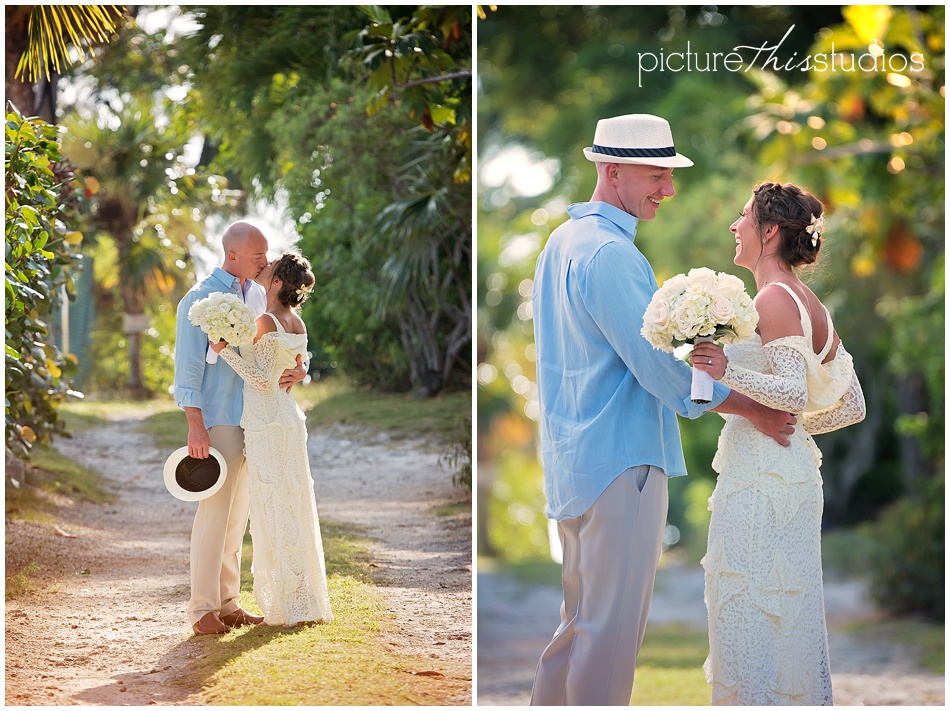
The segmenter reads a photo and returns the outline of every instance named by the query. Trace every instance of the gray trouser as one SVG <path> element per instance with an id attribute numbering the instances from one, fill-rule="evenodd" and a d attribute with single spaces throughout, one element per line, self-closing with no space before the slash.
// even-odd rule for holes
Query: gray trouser
<path id="1" fill-rule="evenodd" d="M 558 529 L 563 551 L 562 579 L 564 599 L 561 609 L 561 624 L 540 658 L 531 698 L 531 705 L 630 705 L 636 659 L 644 636 L 668 509 L 667 477 L 662 469 L 644 465 L 625 470 L 582 516 L 558 521 Z"/>

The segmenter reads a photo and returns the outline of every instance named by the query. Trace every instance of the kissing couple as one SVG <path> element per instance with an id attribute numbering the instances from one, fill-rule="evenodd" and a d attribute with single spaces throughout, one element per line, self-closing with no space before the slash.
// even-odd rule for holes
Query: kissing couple
<path id="1" fill-rule="evenodd" d="M 309 262 L 294 250 L 268 261 L 268 242 L 261 231 L 246 221 L 231 223 L 222 236 L 224 263 L 188 292 L 177 307 L 174 394 L 188 421 L 188 456 L 204 460 L 217 451 L 226 463 L 227 476 L 222 487 L 198 503 L 191 538 L 191 596 L 188 606 L 189 619 L 196 635 L 221 634 L 239 626 L 260 624 L 288 626 L 304 622 L 331 622 L 322 540 L 308 456 L 306 420 L 289 391 L 307 375 L 307 331 L 298 311 L 316 283 Z M 208 336 L 187 317 L 194 302 L 220 292 L 236 295 L 250 308 L 257 322 L 253 342 L 238 349 L 224 342 L 209 343 Z M 254 596 L 264 615 L 253 615 L 240 607 L 241 551 L 249 517 L 253 549 Z"/>
<path id="2" fill-rule="evenodd" d="M 730 227 L 735 247 L 735 264 L 753 272 L 758 326 L 752 339 L 723 347 L 711 342 L 694 346 L 691 365 L 716 379 L 710 403 L 692 401 L 690 366 L 672 355 L 652 348 L 638 327 L 658 285 L 651 267 L 636 245 L 640 221 L 651 221 L 674 192 L 672 172 L 694 164 L 675 150 L 669 122 L 653 115 L 633 114 L 598 121 L 592 145 L 583 151 L 598 171 L 592 200 L 568 206 L 569 220 L 553 231 L 538 259 L 532 296 L 539 395 L 541 452 L 548 517 L 555 519 L 563 553 L 561 623 L 539 661 L 531 699 L 533 705 L 630 705 L 637 656 L 644 636 L 668 508 L 668 479 L 687 474 L 676 416 L 695 418 L 714 410 L 726 419 L 712 467 L 718 474 L 704 565 L 710 651 L 704 666 L 714 705 L 832 705 L 832 692 L 822 589 L 820 534 L 823 501 L 819 451 L 812 436 L 860 421 L 865 415 L 864 397 L 849 356 L 834 329 L 829 312 L 798 276 L 796 268 L 815 262 L 822 247 L 824 223 L 822 202 L 796 185 L 766 182 L 757 185 Z"/>

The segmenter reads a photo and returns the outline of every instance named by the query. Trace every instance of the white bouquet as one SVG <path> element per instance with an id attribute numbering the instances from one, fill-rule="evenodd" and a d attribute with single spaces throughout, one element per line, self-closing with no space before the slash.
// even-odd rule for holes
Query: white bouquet
<path id="1" fill-rule="evenodd" d="M 670 277 L 654 294 L 644 314 L 641 333 L 654 348 L 671 353 L 679 346 L 701 342 L 735 343 L 752 337 L 758 322 L 758 315 L 742 281 L 736 276 L 702 267 L 690 270 L 688 274 Z M 710 403 L 713 390 L 713 378 L 707 373 L 693 369 L 691 399 L 698 403 Z"/>
<path id="2" fill-rule="evenodd" d="M 257 331 L 254 313 L 237 295 L 224 292 L 216 292 L 207 297 L 195 302 L 189 310 L 188 317 L 191 323 L 197 326 L 208 335 L 209 341 L 214 342 L 223 340 L 232 345 L 239 346 L 252 342 Z M 218 355 L 209 347 L 207 357 L 207 363 L 215 363 Z"/>

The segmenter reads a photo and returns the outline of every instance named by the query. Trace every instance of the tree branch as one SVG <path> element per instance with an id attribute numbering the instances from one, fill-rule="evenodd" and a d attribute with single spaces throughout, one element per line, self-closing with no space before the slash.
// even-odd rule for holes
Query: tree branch
<path id="1" fill-rule="evenodd" d="M 462 78 L 472 78 L 472 72 L 470 71 L 460 71 L 448 74 L 438 77 L 434 77 L 415 80 L 404 83 L 399 83 L 395 81 L 395 73 L 393 77 L 395 87 L 403 89 L 430 83 L 436 83 Z"/>

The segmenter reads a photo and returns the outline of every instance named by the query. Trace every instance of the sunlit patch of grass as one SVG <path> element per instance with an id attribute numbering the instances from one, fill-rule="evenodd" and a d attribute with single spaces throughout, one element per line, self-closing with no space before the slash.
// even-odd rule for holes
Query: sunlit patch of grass
<path id="1" fill-rule="evenodd" d="M 64 456 L 57 450 L 44 446 L 36 446 L 33 450 L 26 481 L 40 487 L 47 491 L 92 502 L 107 503 L 115 501 L 116 496 L 105 489 L 101 476 L 75 461 Z"/>
<path id="2" fill-rule="evenodd" d="M 678 624 L 648 625 L 640 653 L 637 660 L 635 684 L 631 704 L 638 706 L 670 705 L 701 706 L 710 705 L 711 691 L 706 682 L 702 666 L 708 653 L 708 639 L 705 631 Z"/>
<path id="3" fill-rule="evenodd" d="M 71 400 L 64 403 L 59 411 L 67 418 L 74 417 L 78 423 L 84 420 L 90 423 L 94 420 L 104 421 L 120 419 L 132 416 L 146 416 L 162 412 L 177 411 L 181 412 L 171 397 L 161 396 L 149 400 L 109 399 L 98 397 L 88 397 L 83 400 Z"/>
<path id="4" fill-rule="evenodd" d="M 25 466 L 25 484 L 15 485 L 9 477 L 5 483 L 5 514 L 9 519 L 46 524 L 57 523 L 55 512 L 57 507 L 54 498 L 45 494 L 54 494 L 85 501 L 104 503 L 115 501 L 115 495 L 109 492 L 98 474 L 64 456 L 54 449 L 44 445 L 37 445 L 32 450 L 30 463 Z"/>
<path id="5" fill-rule="evenodd" d="M 40 570 L 39 566 L 34 560 L 30 562 L 15 572 L 6 574 L 5 579 L 5 599 L 11 599 L 28 594 L 35 593 L 38 589 L 33 580 Z"/>
<path id="6" fill-rule="evenodd" d="M 380 642 L 380 634 L 391 626 L 393 615 L 386 610 L 382 598 L 370 581 L 368 541 L 359 527 L 325 520 L 321 522 L 328 577 L 328 586 L 334 618 L 330 623 L 292 627 L 246 627 L 218 637 L 196 639 L 204 653 L 179 683 L 205 687 L 201 695 L 206 703 L 217 705 L 439 705 L 470 685 L 470 677 L 456 676 L 448 669 L 439 679 L 416 676 L 410 672 L 436 670 L 440 667 L 434 660 L 396 654 Z M 246 537 L 242 570 L 242 606 L 253 612 L 261 612 L 247 591 L 253 585 L 250 574 L 251 542 Z"/>
<path id="7" fill-rule="evenodd" d="M 339 423 L 357 425 L 385 432 L 396 439 L 403 438 L 423 437 L 446 440 L 457 430 L 459 419 L 471 414 L 471 392 L 442 393 L 434 398 L 419 399 L 405 393 L 393 394 L 364 389 L 336 381 L 313 385 L 313 404 L 308 413 L 308 426 Z"/>
<path id="8" fill-rule="evenodd" d="M 139 430 L 148 433 L 152 438 L 154 443 L 157 448 L 168 453 L 187 445 L 188 427 L 184 412 L 176 408 L 172 411 L 159 412 L 150 416 L 139 425 Z"/>
<path id="9" fill-rule="evenodd" d="M 471 500 L 465 500 L 446 504 L 435 507 L 432 511 L 437 517 L 449 518 L 466 515 L 471 516 Z"/>

